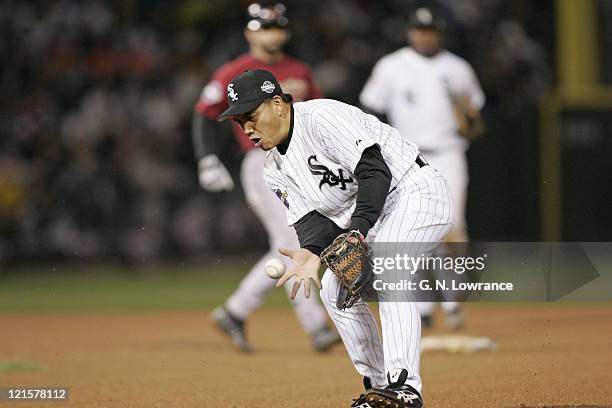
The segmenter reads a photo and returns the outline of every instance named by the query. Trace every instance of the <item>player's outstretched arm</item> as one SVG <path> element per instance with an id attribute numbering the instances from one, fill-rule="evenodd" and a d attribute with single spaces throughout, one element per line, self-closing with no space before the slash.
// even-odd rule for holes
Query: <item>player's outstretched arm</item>
<path id="1" fill-rule="evenodd" d="M 296 249 L 290 249 L 282 248 L 278 251 L 283 255 L 290 257 L 293 261 L 293 265 L 291 269 L 286 272 L 276 283 L 276 287 L 281 287 L 290 279 L 295 276 L 295 279 L 290 297 L 293 300 L 296 296 L 303 281 L 304 283 L 304 291 L 306 299 L 310 297 L 311 285 L 312 281 L 321 290 L 321 283 L 318 275 L 321 263 L 319 256 L 304 248 Z"/>
<path id="2" fill-rule="evenodd" d="M 198 171 L 199 181 L 202 188 L 210 192 L 231 191 L 234 187 L 234 182 L 228 170 L 219 159 L 216 154 L 218 141 L 220 137 L 218 126 L 216 122 L 204 116 L 196 110 L 192 122 L 192 138 L 195 154 L 198 161 Z"/>

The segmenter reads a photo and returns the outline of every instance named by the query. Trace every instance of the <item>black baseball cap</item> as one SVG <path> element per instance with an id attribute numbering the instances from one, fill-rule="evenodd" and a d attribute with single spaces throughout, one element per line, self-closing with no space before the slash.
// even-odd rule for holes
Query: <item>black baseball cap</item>
<path id="1" fill-rule="evenodd" d="M 267 99 L 277 95 L 283 96 L 283 92 L 277 80 L 271 72 L 264 70 L 248 70 L 232 79 L 227 88 L 227 99 L 229 107 L 218 117 L 217 121 L 222 121 L 231 116 L 241 115 L 253 111 L 262 103 Z"/>
<path id="2" fill-rule="evenodd" d="M 444 32 L 446 28 L 446 22 L 443 17 L 431 8 L 427 7 L 419 7 L 410 16 L 408 24 L 409 28 L 428 30 L 435 30 L 440 32 Z"/>

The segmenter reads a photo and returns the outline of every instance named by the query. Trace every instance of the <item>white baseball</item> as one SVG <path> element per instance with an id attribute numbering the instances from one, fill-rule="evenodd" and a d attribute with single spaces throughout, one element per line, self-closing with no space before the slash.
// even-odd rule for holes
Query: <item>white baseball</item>
<path id="1" fill-rule="evenodd" d="M 276 279 L 280 278 L 285 272 L 285 264 L 278 258 L 272 258 L 266 262 L 264 269 L 265 273 L 271 278 Z"/>

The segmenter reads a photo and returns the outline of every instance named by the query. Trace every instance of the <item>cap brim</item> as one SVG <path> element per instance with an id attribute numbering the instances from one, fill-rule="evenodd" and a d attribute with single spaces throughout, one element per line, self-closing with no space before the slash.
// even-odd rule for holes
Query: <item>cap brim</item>
<path id="1" fill-rule="evenodd" d="M 246 113 L 250 112 L 256 109 L 260 104 L 264 102 L 264 100 L 256 100 L 254 101 L 247 102 L 240 104 L 231 106 L 222 113 L 217 119 L 218 122 L 221 122 L 228 118 L 232 116 L 242 115 Z"/>

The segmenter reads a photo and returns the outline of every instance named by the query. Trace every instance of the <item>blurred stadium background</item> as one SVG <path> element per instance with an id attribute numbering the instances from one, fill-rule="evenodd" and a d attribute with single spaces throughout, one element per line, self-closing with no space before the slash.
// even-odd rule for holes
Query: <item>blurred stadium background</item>
<path id="1" fill-rule="evenodd" d="M 265 242 L 251 239 L 264 231 L 244 203 L 240 189 L 224 194 L 207 194 L 198 187 L 190 134 L 191 111 L 203 85 L 216 67 L 247 49 L 242 35 L 247 1 L 186 0 L 64 1 L 3 1 L 0 5 L 2 72 L 0 84 L 1 115 L 0 138 L 0 266 L 10 272 L 14 267 L 32 264 L 110 262 L 131 265 L 154 265 L 161 262 L 198 262 L 264 250 Z M 612 20 L 611 0 L 472 0 L 427 2 L 411 0 L 368 1 L 344 0 L 288 2 L 292 36 L 288 51 L 311 64 L 325 96 L 356 104 L 360 89 L 377 58 L 405 44 L 404 18 L 417 4 L 441 4 L 450 23 L 448 47 L 473 64 L 488 98 L 483 114 L 488 127 L 486 136 L 472 145 L 469 155 L 471 177 L 468 210 L 469 231 L 474 240 L 509 241 L 565 240 L 604 241 L 612 237 L 612 142 L 611 98 L 607 88 L 612 82 L 612 27 L 604 22 Z M 240 157 L 228 136 L 224 158 L 237 173 Z"/>
<path id="2" fill-rule="evenodd" d="M 190 132 L 193 106 L 214 68 L 248 49 L 242 33 L 249 0 L 2 0 L 0 10 L 0 386 L 70 386 L 72 407 L 288 406 L 338 407 L 360 393 L 360 381 L 341 347 L 324 356 L 313 356 L 308 340 L 291 314 L 284 291 L 274 290 L 248 330 L 259 353 L 246 357 L 235 352 L 207 321 L 207 310 L 221 303 L 266 248 L 262 227 L 245 204 L 240 186 L 230 193 L 210 194 L 199 188 Z M 612 0 L 286 0 L 292 38 L 287 51 L 311 64 L 324 95 L 354 104 L 374 63 L 383 55 L 405 45 L 404 18 L 418 5 L 439 4 L 449 22 L 448 47 L 473 64 L 488 99 L 483 114 L 488 132 L 469 149 L 470 181 L 467 217 L 471 238 L 480 241 L 612 241 Z M 466 305 L 469 334 L 494 337 L 501 345 L 496 353 L 430 354 L 422 362 L 428 405 L 453 406 L 609 406 L 611 375 L 611 273 L 588 284 L 586 295 L 552 303 L 474 303 Z M 237 178 L 241 157 L 228 134 L 222 157 Z M 599 272 L 611 265 L 607 259 L 596 265 Z"/>

